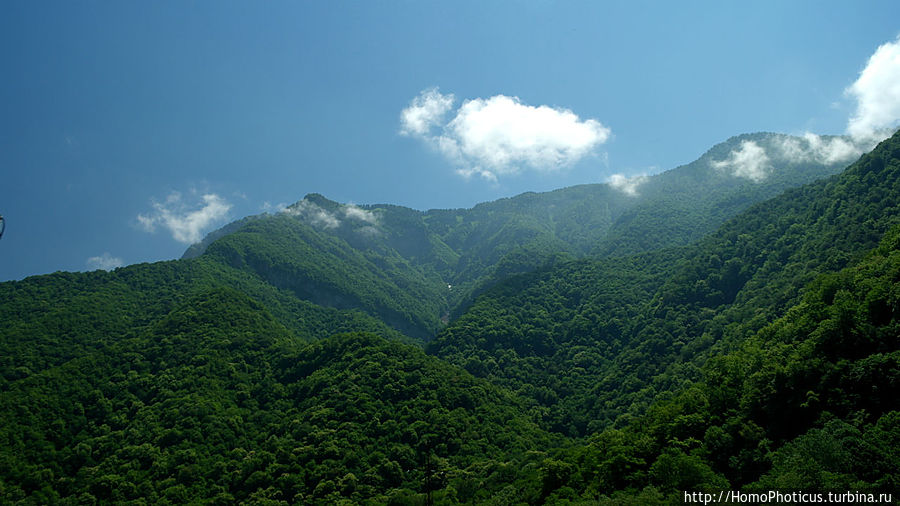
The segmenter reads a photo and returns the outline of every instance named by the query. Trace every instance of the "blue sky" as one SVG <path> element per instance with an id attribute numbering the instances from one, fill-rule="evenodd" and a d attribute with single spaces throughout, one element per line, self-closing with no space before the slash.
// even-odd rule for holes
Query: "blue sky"
<path id="1" fill-rule="evenodd" d="M 360 204 L 391 203 L 420 209 L 462 207 L 517 194 L 663 171 L 694 160 L 715 143 L 744 132 L 842 134 L 860 113 L 863 94 L 848 93 L 879 46 L 899 42 L 900 2 L 874 2 L 546 2 L 37 2 L 11 1 L 0 6 L 0 211 L 8 225 L 0 244 L 0 281 L 61 270 L 83 270 L 179 257 L 191 240 L 233 219 L 279 208 L 315 191 L 337 201 Z M 868 103 L 879 111 L 898 109 L 877 96 Z M 866 82 L 868 93 L 891 80 Z"/>

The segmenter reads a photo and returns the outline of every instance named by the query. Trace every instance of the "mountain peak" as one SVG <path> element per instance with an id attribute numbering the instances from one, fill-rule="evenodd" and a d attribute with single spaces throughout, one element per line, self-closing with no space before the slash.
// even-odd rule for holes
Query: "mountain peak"
<path id="1" fill-rule="evenodd" d="M 299 202 L 288 207 L 293 207 L 304 201 L 311 203 L 331 211 L 341 206 L 339 202 L 334 201 L 327 198 L 322 194 L 313 192 L 314 193 L 309 193 Z"/>

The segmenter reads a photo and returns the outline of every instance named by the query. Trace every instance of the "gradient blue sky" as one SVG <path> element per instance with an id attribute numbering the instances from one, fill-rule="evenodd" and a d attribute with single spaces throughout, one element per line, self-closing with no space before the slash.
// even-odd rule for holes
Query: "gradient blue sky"
<path id="1" fill-rule="evenodd" d="M 692 161 L 717 142 L 744 132 L 843 134 L 857 103 L 846 93 L 879 45 L 895 41 L 900 33 L 900 2 L 761 1 L 757 2 L 393 2 L 77 2 L 9 1 L 0 6 L 0 213 L 8 220 L 6 233 L 0 241 L 0 281 L 60 270 L 82 270 L 180 257 L 191 237 L 235 219 L 294 202 L 313 191 L 337 201 L 361 204 L 392 203 L 420 209 L 462 207 L 515 194 L 607 180 L 613 174 L 655 173 Z M 610 130 L 607 138 L 552 169 L 513 164 L 495 180 L 459 174 L 469 160 L 451 157 L 415 135 L 401 135 L 401 113 L 421 92 L 435 87 L 456 99 L 445 123 L 464 102 L 499 96 L 517 97 L 520 105 L 571 111 L 582 124 L 592 119 Z"/>

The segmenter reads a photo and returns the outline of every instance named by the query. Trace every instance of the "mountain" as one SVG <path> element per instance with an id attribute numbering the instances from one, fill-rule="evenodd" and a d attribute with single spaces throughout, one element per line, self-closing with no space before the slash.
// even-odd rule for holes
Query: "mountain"
<path id="1" fill-rule="evenodd" d="M 841 139 L 755 134 L 732 138 L 689 164 L 655 176 L 522 195 L 465 209 L 420 211 L 392 205 L 348 206 L 313 193 L 278 214 L 249 217 L 216 231 L 178 260 L 88 273 L 59 273 L 0 284 L 0 497 L 4 503 L 41 504 L 97 502 L 323 504 L 681 503 L 683 490 L 890 490 L 900 483 L 895 451 L 900 435 L 895 399 L 898 392 L 897 285 L 900 274 L 900 133 L 841 171 Z"/>
<path id="2" fill-rule="evenodd" d="M 623 415 L 639 414 L 660 392 L 666 392 L 695 377 L 696 366 L 712 352 L 722 350 L 776 318 L 798 298 L 802 288 L 823 272 L 833 272 L 865 254 L 900 218 L 900 174 L 895 171 L 893 146 L 888 140 L 877 150 L 868 154 L 839 175 L 795 189 L 753 207 L 722 225 L 719 230 L 689 247 L 653 251 L 638 256 L 582 261 L 525 275 L 503 282 L 481 296 L 476 303 L 429 344 L 430 352 L 517 391 L 528 393 L 549 408 L 554 429 L 574 436 L 601 429 Z"/>
<path id="3" fill-rule="evenodd" d="M 718 231 L 688 248 L 653 252 L 630 258 L 585 261 L 526 275 L 496 285 L 429 344 L 429 352 L 544 405 L 550 429 L 575 436 L 593 434 L 587 447 L 567 455 L 572 475 L 557 485 L 595 497 L 619 489 L 639 490 L 648 485 L 680 502 L 677 491 L 747 485 L 762 489 L 837 488 L 881 489 L 898 479 L 896 463 L 888 449 L 900 434 L 893 403 L 898 375 L 896 326 L 900 308 L 896 303 L 896 238 L 900 225 L 900 135 L 895 135 L 837 176 L 795 189 L 751 208 L 724 224 Z M 833 445 L 863 446 L 867 461 L 856 460 L 849 454 L 818 454 Z"/>
<path id="4" fill-rule="evenodd" d="M 383 504 L 391 494 L 417 488 L 427 479 L 466 496 L 479 497 L 469 480 L 488 480 L 517 475 L 515 463 L 527 458 L 526 452 L 554 446 L 553 439 L 530 418 L 526 404 L 513 395 L 424 354 L 421 349 L 370 334 L 339 334 L 303 346 L 257 302 L 236 290 L 217 287 L 195 293 L 145 328 L 64 363 L 9 383 L 0 395 L 4 446 L 0 466 L 4 502 L 56 503 L 60 501 L 185 503 L 201 500 L 221 503 L 273 501 L 331 504 L 342 498 Z"/>
<path id="5" fill-rule="evenodd" d="M 900 343 L 897 339 L 900 309 L 895 291 L 900 274 L 900 225 L 887 232 L 879 247 L 865 255 L 856 265 L 819 277 L 807 287 L 804 295 L 777 319 L 750 336 L 733 351 L 709 357 L 697 379 L 672 395 L 659 397 L 644 414 L 629 421 L 620 429 L 610 428 L 591 435 L 583 445 L 570 448 L 555 456 L 572 470 L 551 495 L 583 497 L 614 503 L 679 503 L 685 490 L 739 489 L 747 493 L 767 494 L 771 491 L 818 491 L 811 500 L 824 502 L 828 493 L 846 495 L 832 502 L 892 502 L 883 495 L 900 481 L 900 466 L 895 449 L 900 437 L 900 413 L 895 402 L 900 389 Z"/>
<path id="6" fill-rule="evenodd" d="M 249 272 L 266 282 L 322 306 L 360 309 L 406 334 L 426 341 L 435 335 L 449 316 L 459 316 L 480 291 L 513 274 L 527 272 L 572 258 L 619 256 L 687 244 L 704 236 L 737 213 L 788 188 L 802 185 L 839 171 L 844 165 L 816 154 L 810 139 L 763 133 L 735 137 L 712 148 L 694 162 L 654 176 L 637 178 L 627 185 L 599 184 L 577 186 L 545 193 L 530 193 L 478 205 L 470 209 L 418 211 L 394 205 L 347 206 L 313 193 L 277 214 L 248 217 L 214 232 L 185 252 L 184 259 L 209 254 L 224 264 Z M 749 145 L 761 150 L 754 173 L 744 173 L 727 162 Z M 817 138 L 817 143 L 844 142 L 841 138 Z"/>

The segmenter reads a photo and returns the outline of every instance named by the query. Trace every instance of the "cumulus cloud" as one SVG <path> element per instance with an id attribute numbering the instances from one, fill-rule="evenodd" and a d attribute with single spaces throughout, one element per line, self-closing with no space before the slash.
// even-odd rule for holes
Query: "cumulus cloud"
<path id="1" fill-rule="evenodd" d="M 523 104 L 517 97 L 498 95 L 485 99 L 479 98 L 463 102 L 449 122 L 441 125 L 441 120 L 454 102 L 453 95 L 442 95 L 435 89 L 424 91 L 401 115 L 401 133 L 417 136 L 435 148 L 459 167 L 457 173 L 467 177 L 479 175 L 489 180 L 495 180 L 501 175 L 515 174 L 527 169 L 542 171 L 553 171 L 572 164 L 591 153 L 610 137 L 610 129 L 593 119 L 584 120 L 568 109 Z M 440 132 L 432 136 L 431 131 L 437 126 L 441 126 Z"/>
<path id="2" fill-rule="evenodd" d="M 760 182 L 766 178 L 771 168 L 770 160 L 765 150 L 754 141 L 743 141 L 740 148 L 731 152 L 729 156 L 726 160 L 716 161 L 712 161 L 711 165 L 718 170 L 722 170 L 735 176 L 749 179 L 755 182 Z"/>
<path id="3" fill-rule="evenodd" d="M 110 253 L 106 252 L 99 256 L 90 257 L 86 260 L 86 264 L 90 270 L 105 270 L 109 271 L 124 265 L 123 259 L 117 257 L 113 257 Z"/>
<path id="4" fill-rule="evenodd" d="M 334 214 L 312 202 L 305 199 L 284 209 L 282 213 L 299 218 L 313 226 L 318 228 L 329 229 L 334 229 L 341 225 L 341 221 Z"/>
<path id="5" fill-rule="evenodd" d="M 889 136 L 900 120 L 900 35 L 897 40 L 881 45 L 870 58 L 856 81 L 845 90 L 845 94 L 855 99 L 857 103 L 856 110 L 848 122 L 847 131 L 855 140 L 866 141 L 873 144 Z"/>
<path id="6" fill-rule="evenodd" d="M 436 87 L 421 91 L 419 96 L 412 100 L 409 106 L 401 112 L 401 135 L 426 136 L 433 128 L 441 123 L 445 114 L 450 110 L 455 100 L 453 94 L 443 95 Z"/>
<path id="7" fill-rule="evenodd" d="M 607 182 L 611 187 L 624 193 L 630 196 L 638 196 L 637 188 L 649 179 L 649 177 L 645 175 L 640 175 L 629 177 L 622 174 L 612 174 L 607 181 Z"/>
<path id="8" fill-rule="evenodd" d="M 360 208 L 352 204 L 348 204 L 341 209 L 346 218 L 364 222 L 373 225 L 377 224 L 377 216 L 374 212 Z"/>
<path id="9" fill-rule="evenodd" d="M 201 196 L 201 202 L 191 205 L 185 203 L 180 192 L 172 192 L 167 198 L 165 202 L 152 202 L 153 211 L 147 214 L 138 214 L 137 219 L 139 224 L 148 232 L 153 232 L 160 226 L 168 230 L 175 240 L 187 244 L 192 244 L 200 241 L 208 228 L 224 220 L 232 206 L 221 197 L 215 194 L 205 194 Z"/>

